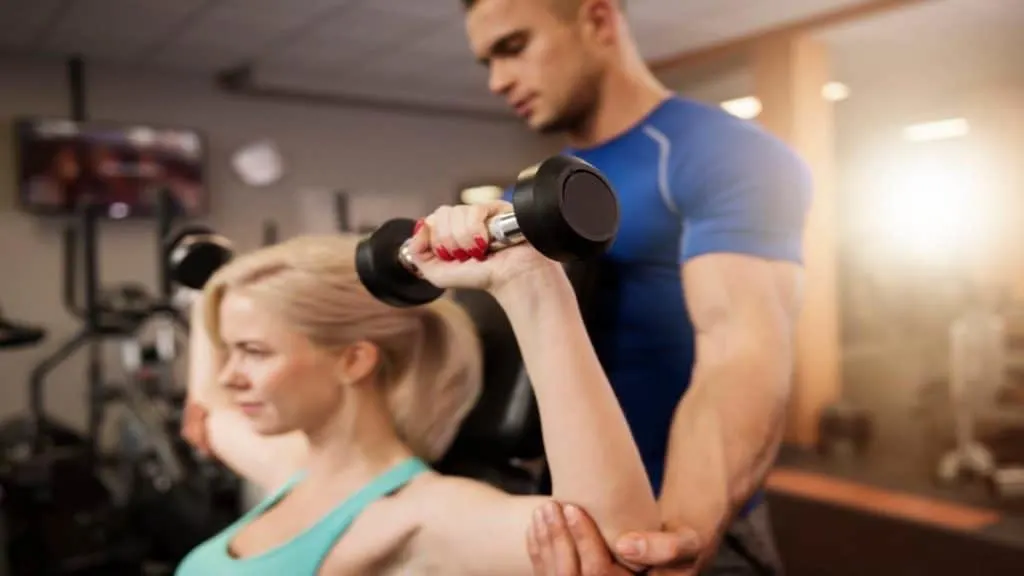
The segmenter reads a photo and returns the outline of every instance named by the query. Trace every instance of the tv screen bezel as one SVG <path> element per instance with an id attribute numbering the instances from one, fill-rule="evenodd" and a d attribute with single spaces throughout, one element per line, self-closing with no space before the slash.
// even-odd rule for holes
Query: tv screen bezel
<path id="1" fill-rule="evenodd" d="M 197 210 L 183 216 L 188 219 L 202 218 L 209 215 L 211 205 L 210 162 L 209 137 L 206 131 L 191 126 L 174 124 L 103 119 L 89 120 L 75 120 L 69 117 L 45 115 L 23 115 L 12 118 L 10 126 L 14 165 L 13 173 L 16 204 L 20 211 L 34 216 L 47 217 L 66 217 L 74 214 L 74 210 L 63 207 L 47 207 L 28 202 L 22 186 L 26 180 L 23 158 L 23 142 L 20 137 L 19 127 L 26 123 L 49 122 L 69 122 L 81 127 L 95 126 L 119 130 L 131 128 L 146 128 L 156 130 L 186 131 L 198 137 L 201 146 L 198 160 L 203 176 L 201 181 L 203 190 Z M 132 210 L 125 216 L 116 218 L 107 213 L 106 218 L 113 220 L 146 220 L 155 218 L 157 214 L 155 209 L 144 209 Z"/>

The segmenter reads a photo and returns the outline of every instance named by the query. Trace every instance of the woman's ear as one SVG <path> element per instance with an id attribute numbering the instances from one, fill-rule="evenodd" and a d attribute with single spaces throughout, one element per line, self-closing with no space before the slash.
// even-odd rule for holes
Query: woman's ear
<path id="1" fill-rule="evenodd" d="M 367 341 L 359 341 L 348 346 L 342 351 L 338 359 L 336 369 L 336 375 L 343 384 L 350 385 L 363 381 L 375 373 L 380 361 L 380 351 L 376 345 Z"/>

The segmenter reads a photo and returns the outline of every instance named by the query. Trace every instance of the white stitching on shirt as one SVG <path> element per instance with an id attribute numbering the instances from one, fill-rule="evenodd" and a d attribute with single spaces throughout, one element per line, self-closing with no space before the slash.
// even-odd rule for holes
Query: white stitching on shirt
<path id="1" fill-rule="evenodd" d="M 659 157 L 658 174 L 659 192 L 665 205 L 674 215 L 679 216 L 680 212 L 672 197 L 669 182 L 669 175 L 668 171 L 671 152 L 671 142 L 667 136 L 662 132 L 654 127 L 649 125 L 645 125 L 643 130 L 646 135 L 656 142 L 659 148 Z"/>

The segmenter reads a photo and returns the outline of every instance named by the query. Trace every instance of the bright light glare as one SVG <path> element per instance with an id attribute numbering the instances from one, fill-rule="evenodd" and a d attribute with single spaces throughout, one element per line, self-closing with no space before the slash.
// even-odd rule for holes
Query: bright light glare
<path id="1" fill-rule="evenodd" d="M 489 202 L 500 199 L 504 192 L 502 188 L 498 186 L 478 186 L 463 189 L 460 194 L 461 201 L 466 204 L 477 204 Z"/>
<path id="2" fill-rule="evenodd" d="M 906 140 L 913 142 L 926 142 L 960 137 L 965 136 L 969 133 L 969 124 L 967 120 L 963 118 L 955 118 L 945 120 L 916 124 L 908 126 L 903 130 L 903 135 Z"/>
<path id="3" fill-rule="evenodd" d="M 740 118 L 749 120 L 757 117 L 762 112 L 762 103 L 757 97 L 751 96 L 739 98 L 725 101 L 720 104 L 722 108 L 729 113 Z"/>
<path id="4" fill-rule="evenodd" d="M 979 173 L 964 163 L 951 163 L 931 159 L 906 165 L 877 207 L 876 231 L 884 234 L 890 249 L 908 254 L 912 257 L 931 260 L 957 255 L 977 248 L 984 240 L 989 224 L 984 203 L 984 184 Z"/>
<path id="5" fill-rule="evenodd" d="M 840 82 L 833 81 L 825 84 L 822 88 L 822 96 L 826 101 L 833 102 L 839 102 L 847 99 L 850 95 L 850 88 L 846 85 Z"/>

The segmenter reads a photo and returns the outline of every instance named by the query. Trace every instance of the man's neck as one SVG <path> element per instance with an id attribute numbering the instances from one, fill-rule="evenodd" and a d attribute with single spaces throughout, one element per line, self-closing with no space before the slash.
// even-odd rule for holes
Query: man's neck
<path id="1" fill-rule="evenodd" d="M 611 71 L 603 80 L 599 88 L 599 96 L 593 113 L 581 128 L 567 134 L 568 144 L 577 149 L 590 148 L 604 143 L 626 132 L 635 126 L 670 96 L 671 92 L 648 70 L 641 61 L 628 66 Z"/>
<path id="2" fill-rule="evenodd" d="M 349 486 L 354 490 L 366 484 L 379 474 L 412 455 L 411 450 L 398 438 L 382 400 L 374 394 L 355 392 L 352 398 L 345 399 L 342 410 L 314 429 L 305 432 L 309 442 L 308 478 L 316 483 L 325 482 L 337 487 Z"/>

